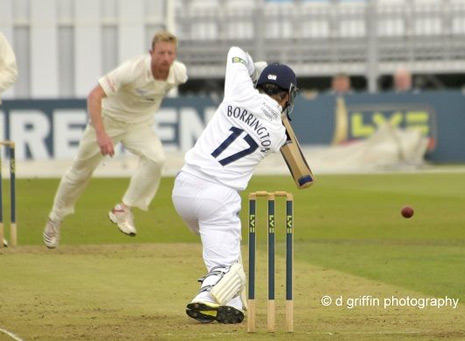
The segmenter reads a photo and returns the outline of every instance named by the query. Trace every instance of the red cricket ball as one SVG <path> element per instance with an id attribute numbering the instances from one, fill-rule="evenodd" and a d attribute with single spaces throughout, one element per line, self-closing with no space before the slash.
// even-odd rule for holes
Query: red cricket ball
<path id="1" fill-rule="evenodd" d="M 408 206 L 404 206 L 401 211 L 402 216 L 405 218 L 410 218 L 414 215 L 414 211 L 412 207 Z"/>

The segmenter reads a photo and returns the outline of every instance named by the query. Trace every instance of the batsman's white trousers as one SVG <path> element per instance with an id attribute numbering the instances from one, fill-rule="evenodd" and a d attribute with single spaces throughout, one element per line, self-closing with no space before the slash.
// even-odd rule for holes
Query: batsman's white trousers
<path id="1" fill-rule="evenodd" d="M 241 199 L 239 193 L 235 190 L 219 184 L 207 181 L 185 172 L 180 172 L 176 178 L 172 194 L 172 199 L 176 210 L 193 233 L 200 235 L 203 247 L 203 258 L 209 273 L 214 266 L 230 266 L 240 260 L 241 228 L 241 224 L 239 214 L 241 207 Z"/>
<path id="2" fill-rule="evenodd" d="M 104 116 L 103 121 L 107 135 L 111 138 L 115 146 L 121 142 L 126 149 L 139 157 L 139 164 L 132 177 L 128 188 L 122 200 L 126 205 L 146 210 L 156 193 L 160 182 L 161 172 L 166 159 L 161 141 L 156 135 L 152 127 L 152 122 L 130 124 L 114 120 Z M 86 187 L 94 171 L 104 157 L 101 153 L 97 143 L 95 129 L 89 123 L 79 144 L 79 149 L 71 168 L 66 172 L 62 178 L 56 194 L 50 217 L 53 220 L 62 220 L 65 216 L 74 212 L 75 203 Z"/>

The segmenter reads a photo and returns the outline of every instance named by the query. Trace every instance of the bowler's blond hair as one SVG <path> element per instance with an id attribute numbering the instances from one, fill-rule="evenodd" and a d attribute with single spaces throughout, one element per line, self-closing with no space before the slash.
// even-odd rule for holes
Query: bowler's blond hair
<path id="1" fill-rule="evenodd" d="M 177 48 L 177 37 L 171 33 L 167 31 L 158 31 L 154 36 L 152 40 L 152 51 L 157 43 L 160 42 L 165 42 L 174 43 Z"/>

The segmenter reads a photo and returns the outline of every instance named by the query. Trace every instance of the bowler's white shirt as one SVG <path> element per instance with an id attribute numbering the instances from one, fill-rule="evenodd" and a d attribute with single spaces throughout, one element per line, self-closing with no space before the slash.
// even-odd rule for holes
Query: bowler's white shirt
<path id="1" fill-rule="evenodd" d="M 170 90 L 179 85 L 187 81 L 187 75 L 185 65 L 177 61 L 172 64 L 166 81 L 155 80 L 151 70 L 151 56 L 148 54 L 142 56 L 136 57 L 125 62 L 115 69 L 100 79 L 99 83 L 107 96 L 103 101 L 102 108 L 103 115 L 108 116 L 116 120 L 129 123 L 138 123 L 153 120 L 153 115 L 159 108 L 163 99 Z"/>
<path id="2" fill-rule="evenodd" d="M 225 81 L 225 97 L 212 118 L 192 149 L 186 153 L 184 166 L 181 170 L 208 181 L 219 183 L 237 190 L 245 189 L 257 165 L 270 153 L 279 151 L 286 140 L 285 128 L 282 124 L 281 117 L 282 108 L 275 100 L 265 94 L 261 94 L 255 89 L 250 76 L 254 71 L 253 61 L 250 56 L 238 47 L 232 47 L 228 52 Z"/>

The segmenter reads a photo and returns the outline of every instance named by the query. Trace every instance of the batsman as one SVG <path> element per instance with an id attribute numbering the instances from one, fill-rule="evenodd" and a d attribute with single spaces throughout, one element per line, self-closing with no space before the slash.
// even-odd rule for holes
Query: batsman
<path id="1" fill-rule="evenodd" d="M 192 149 L 186 153 L 184 165 L 176 178 L 172 194 L 172 198 L 175 208 L 190 230 L 201 237 L 203 249 L 203 259 L 208 273 L 200 279 L 200 290 L 186 307 L 187 316 L 204 323 L 216 321 L 220 323 L 233 324 L 243 322 L 246 307 L 244 291 L 246 278 L 241 259 L 241 223 L 239 215 L 241 208 L 240 192 L 246 189 L 256 167 L 261 161 L 272 153 L 279 152 L 284 145 L 291 143 L 282 120 L 282 114 L 286 115 L 292 110 L 295 97 L 298 93 L 296 76 L 291 68 L 283 64 L 267 64 L 263 62 L 254 63 L 250 55 L 237 47 L 231 47 L 227 56 L 224 92 L 224 98 L 212 118 Z"/>

